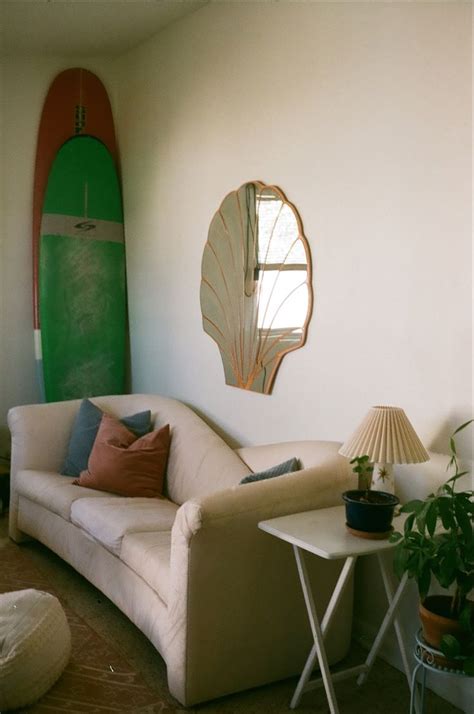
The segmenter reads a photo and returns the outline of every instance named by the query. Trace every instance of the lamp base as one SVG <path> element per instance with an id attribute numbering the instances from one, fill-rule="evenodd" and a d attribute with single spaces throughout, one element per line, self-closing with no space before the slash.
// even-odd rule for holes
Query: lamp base
<path id="1" fill-rule="evenodd" d="M 384 463 L 374 463 L 371 488 L 373 490 L 394 494 L 395 492 L 393 469 L 393 465 Z"/>

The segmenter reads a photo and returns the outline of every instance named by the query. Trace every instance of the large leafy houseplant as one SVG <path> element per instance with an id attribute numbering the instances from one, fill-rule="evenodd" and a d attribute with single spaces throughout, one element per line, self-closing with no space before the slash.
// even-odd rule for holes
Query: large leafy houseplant
<path id="1" fill-rule="evenodd" d="M 474 589 L 474 490 L 457 490 L 459 479 L 469 473 L 459 468 L 455 436 L 474 421 L 472 418 L 457 428 L 450 438 L 450 450 L 451 456 L 447 469 L 454 469 L 454 474 L 433 493 L 424 500 L 412 500 L 401 507 L 401 512 L 408 513 L 404 528 L 404 533 L 394 532 L 390 540 L 398 542 L 395 552 L 394 563 L 395 571 L 400 578 L 405 571 L 417 581 L 421 601 L 429 610 L 428 595 L 433 579 L 444 589 L 452 593 L 444 598 L 450 611 L 437 613 L 447 616 L 456 621 L 457 634 L 444 634 L 440 639 L 440 648 L 447 658 L 456 660 L 468 674 L 474 675 L 474 604 L 470 598 Z"/>

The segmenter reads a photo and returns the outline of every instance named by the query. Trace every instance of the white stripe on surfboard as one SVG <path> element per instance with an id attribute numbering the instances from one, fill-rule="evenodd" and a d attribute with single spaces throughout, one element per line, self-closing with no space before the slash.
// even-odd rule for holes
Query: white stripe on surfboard
<path id="1" fill-rule="evenodd" d="M 41 330 L 39 329 L 35 329 L 34 332 L 34 350 L 35 358 L 38 362 L 42 360 L 42 353 L 41 334 Z"/>
<path id="2" fill-rule="evenodd" d="M 94 240 L 108 241 L 122 243 L 124 242 L 124 232 L 123 223 L 84 217 L 85 216 L 71 216 L 59 214 L 43 214 L 41 224 L 41 235 L 57 235 Z"/>

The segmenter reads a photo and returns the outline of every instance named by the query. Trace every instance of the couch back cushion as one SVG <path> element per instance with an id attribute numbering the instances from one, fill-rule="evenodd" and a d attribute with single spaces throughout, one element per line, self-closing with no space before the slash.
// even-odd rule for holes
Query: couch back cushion
<path id="1" fill-rule="evenodd" d="M 340 442 L 315 440 L 303 440 L 299 441 L 292 441 L 238 448 L 237 453 L 253 472 L 259 472 L 270 468 L 275 464 L 297 456 L 301 470 L 316 466 L 321 467 L 336 468 L 338 464 L 346 472 L 351 474 L 351 467 L 348 459 L 339 455 L 339 450 L 342 445 Z M 354 475 L 354 484 L 358 481 Z"/>
<path id="2" fill-rule="evenodd" d="M 198 416 L 183 404 L 170 400 L 167 404 L 162 404 L 155 417 L 155 429 L 166 423 L 171 424 L 171 445 L 164 493 L 174 502 L 180 504 L 192 498 L 200 498 L 238 484 L 243 477 L 252 471 L 229 446 Z"/>
<path id="3" fill-rule="evenodd" d="M 241 459 L 200 417 L 184 404 L 179 401 L 156 395 L 130 395 L 94 398 L 92 401 L 105 411 L 119 418 L 132 413 L 151 409 L 153 428 L 157 430 L 169 423 L 171 434 L 171 441 L 163 494 L 176 504 L 180 505 L 189 499 L 202 497 L 238 484 L 251 470 Z"/>

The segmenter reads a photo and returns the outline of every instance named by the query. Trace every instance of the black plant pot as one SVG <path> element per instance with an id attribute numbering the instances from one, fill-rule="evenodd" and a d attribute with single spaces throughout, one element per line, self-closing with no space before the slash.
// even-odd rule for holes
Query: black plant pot
<path id="1" fill-rule="evenodd" d="M 379 491 L 351 490 L 342 494 L 346 509 L 346 524 L 350 530 L 370 534 L 375 534 L 371 537 L 379 537 L 390 532 L 395 507 L 399 502 L 398 497 L 393 494 Z"/>

